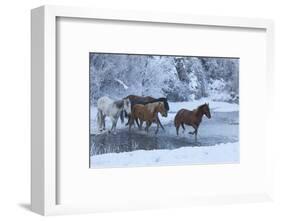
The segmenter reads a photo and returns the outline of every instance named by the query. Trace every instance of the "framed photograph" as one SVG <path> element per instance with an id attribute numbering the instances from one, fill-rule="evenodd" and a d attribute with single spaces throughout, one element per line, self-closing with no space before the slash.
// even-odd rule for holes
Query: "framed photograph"
<path id="1" fill-rule="evenodd" d="M 200 164 L 239 163 L 239 58 L 213 57 L 194 57 L 163 55 L 147 55 L 104 53 L 90 52 L 90 168 L 126 167 L 145 166 L 158 166 Z"/>
<path id="2" fill-rule="evenodd" d="M 273 25 L 272 20 L 240 18 L 129 12 L 55 6 L 42 6 L 31 11 L 32 35 L 32 133 L 31 198 L 32 210 L 43 215 L 169 207 L 192 205 L 268 201 L 272 200 L 272 160 L 269 128 L 273 121 L 270 106 L 273 102 Z"/>

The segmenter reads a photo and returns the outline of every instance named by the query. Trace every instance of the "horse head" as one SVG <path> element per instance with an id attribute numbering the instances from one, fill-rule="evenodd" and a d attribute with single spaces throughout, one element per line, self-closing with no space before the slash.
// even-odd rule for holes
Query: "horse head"
<path id="1" fill-rule="evenodd" d="M 211 115 L 209 107 L 209 103 L 205 103 L 202 107 L 203 107 L 203 112 L 206 116 L 206 117 L 210 119 L 211 117 Z"/>
<path id="2" fill-rule="evenodd" d="M 125 98 L 124 100 L 123 98 L 123 108 L 127 114 L 131 114 L 131 103 L 129 98 Z"/>
<path id="3" fill-rule="evenodd" d="M 167 111 L 165 107 L 163 102 L 159 102 L 157 107 L 158 111 L 159 113 L 160 111 L 160 113 L 163 117 L 167 117 L 168 113 L 167 115 Z"/>
<path id="4" fill-rule="evenodd" d="M 167 98 L 163 97 L 159 98 L 158 100 L 164 103 L 164 106 L 167 112 L 169 111 L 169 105 L 167 101 Z"/>

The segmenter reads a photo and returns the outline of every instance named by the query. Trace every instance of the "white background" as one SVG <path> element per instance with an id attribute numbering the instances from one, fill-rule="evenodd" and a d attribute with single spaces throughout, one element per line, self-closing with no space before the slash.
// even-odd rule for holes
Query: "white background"
<path id="1" fill-rule="evenodd" d="M 139 1 L 127 0 L 97 1 L 93 0 L 85 1 L 71 0 L 43 1 L 29 0 L 25 1 L 15 0 L 1 2 L 0 25 L 1 29 L 0 40 L 1 71 L 0 102 L 1 100 L 0 119 L 1 137 L 0 141 L 1 151 L 0 166 L 1 170 L 0 191 L 0 214 L 1 220 L 25 219 L 32 220 L 50 219 L 71 220 L 81 219 L 86 220 L 142 220 L 147 219 L 160 220 L 242 220 L 281 220 L 281 213 L 280 189 L 281 185 L 280 175 L 281 163 L 281 145 L 277 138 L 280 133 L 280 98 L 275 110 L 277 124 L 272 126 L 272 132 L 276 145 L 274 149 L 276 158 L 276 171 L 275 182 L 277 199 L 275 203 L 218 206 L 206 207 L 193 207 L 182 209 L 174 209 L 153 211 L 99 214 L 45 218 L 29 212 L 30 178 L 30 80 L 30 9 L 43 4 L 52 4 L 85 6 L 89 5 L 102 8 L 144 10 L 164 12 L 181 12 L 194 14 L 223 15 L 250 17 L 263 17 L 275 19 L 276 27 L 276 54 L 275 59 L 276 63 L 276 90 L 279 95 L 281 91 L 280 82 L 280 66 L 281 55 L 279 39 L 281 39 L 281 32 L 280 28 L 281 22 L 280 6 L 278 6 L 278 1 L 268 0 L 255 1 L 235 0 L 226 1 L 222 0 L 204 1 L 197 0 L 192 2 L 185 0 L 161 1 L 145 0 Z"/>

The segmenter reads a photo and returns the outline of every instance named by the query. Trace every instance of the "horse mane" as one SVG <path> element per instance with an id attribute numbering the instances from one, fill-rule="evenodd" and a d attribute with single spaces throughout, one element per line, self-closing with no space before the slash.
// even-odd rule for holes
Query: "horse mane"
<path id="1" fill-rule="evenodd" d="M 167 101 L 167 98 L 164 97 L 158 98 L 151 101 L 141 103 L 145 105 L 150 103 L 163 102 L 164 104 L 165 109 L 168 111 L 169 109 L 169 105 Z"/>
<path id="2" fill-rule="evenodd" d="M 145 96 L 131 95 L 127 95 L 129 96 L 125 97 L 125 100 L 127 98 L 131 100 L 132 99 L 156 99 L 150 96 Z"/>
<path id="3" fill-rule="evenodd" d="M 164 106 L 167 111 L 169 111 L 169 105 L 167 101 L 167 98 L 163 97 L 161 98 L 160 98 L 157 100 L 164 102 Z"/>
<path id="4" fill-rule="evenodd" d="M 193 110 L 195 113 L 196 115 L 200 109 L 201 110 L 204 106 L 208 105 L 206 104 L 206 103 L 199 106 L 195 109 Z"/>
<path id="5" fill-rule="evenodd" d="M 165 101 L 167 102 L 167 99 L 163 97 L 159 98 L 153 98 L 155 99 L 148 103 L 162 102 L 166 102 Z"/>
<path id="6" fill-rule="evenodd" d="M 197 107 L 197 109 L 200 109 L 207 105 L 206 103 L 204 104 L 203 104 Z"/>

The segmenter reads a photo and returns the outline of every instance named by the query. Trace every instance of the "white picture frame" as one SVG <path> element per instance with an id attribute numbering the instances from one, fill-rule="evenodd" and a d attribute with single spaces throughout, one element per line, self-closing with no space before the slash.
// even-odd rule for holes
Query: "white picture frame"
<path id="1" fill-rule="evenodd" d="M 73 206 L 61 204 L 57 204 L 57 180 L 60 175 L 57 171 L 57 153 L 56 149 L 57 141 L 57 135 L 56 131 L 57 125 L 57 102 L 60 102 L 56 99 L 58 87 L 56 76 L 56 20 L 58 17 L 71 18 L 80 18 L 112 21 L 110 20 L 137 22 L 154 23 L 176 25 L 196 25 L 208 27 L 261 29 L 265 31 L 266 35 L 266 83 L 267 100 L 268 104 L 273 104 L 273 31 L 274 29 L 272 20 L 262 19 L 239 18 L 227 17 L 203 16 L 176 14 L 165 14 L 133 12 L 127 11 L 96 10 L 87 8 L 54 6 L 43 6 L 32 10 L 31 15 L 31 58 L 32 62 L 31 67 L 31 82 L 32 120 L 31 124 L 32 128 L 31 151 L 31 205 L 32 211 L 44 215 L 64 214 L 114 210 L 112 207 L 104 207 L 100 208 L 84 206 L 81 201 L 81 206 Z M 229 196 L 210 197 L 206 196 L 191 198 L 176 199 L 175 205 L 219 203 L 236 202 L 250 202 L 272 200 L 272 159 L 270 145 L 270 134 L 267 129 L 266 152 L 266 188 L 262 193 L 256 194 L 240 194 Z M 168 207 L 172 204 L 153 202 L 142 208 L 151 208 Z M 266 110 L 267 112 L 266 124 L 268 128 L 273 121 L 270 114 L 270 110 Z M 121 205 L 117 210 L 136 209 L 138 204 L 136 201 L 130 208 Z"/>

